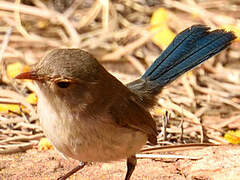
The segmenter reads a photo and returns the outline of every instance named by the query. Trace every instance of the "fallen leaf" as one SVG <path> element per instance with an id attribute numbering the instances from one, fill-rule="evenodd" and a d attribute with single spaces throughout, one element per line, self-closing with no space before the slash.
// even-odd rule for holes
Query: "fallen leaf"
<path id="1" fill-rule="evenodd" d="M 150 23 L 152 26 L 162 24 L 166 24 L 169 19 L 169 14 L 167 10 L 163 8 L 160 8 L 156 10 L 153 14 L 151 18 Z"/>
<path id="2" fill-rule="evenodd" d="M 240 144 L 240 130 L 236 130 L 236 131 L 231 130 L 227 132 L 224 136 L 224 137 L 229 143 L 234 144 Z"/>
<path id="3" fill-rule="evenodd" d="M 24 65 L 19 62 L 17 62 L 15 63 L 9 64 L 7 67 L 7 74 L 10 78 L 14 78 L 15 77 L 22 72 L 23 66 Z"/>
<path id="4" fill-rule="evenodd" d="M 236 41 L 240 41 L 240 25 L 233 25 L 229 24 L 231 25 L 224 25 L 220 27 L 227 31 L 231 31 L 235 33 L 234 34 L 238 37 L 234 40 Z"/>
<path id="5" fill-rule="evenodd" d="M 30 103 L 31 104 L 37 104 L 38 99 L 35 93 L 33 93 L 29 94 L 26 98 L 26 101 Z"/>
<path id="6" fill-rule="evenodd" d="M 169 19 L 169 14 L 167 10 L 163 8 L 160 8 L 154 12 L 152 16 L 150 21 L 151 27 L 150 31 L 154 34 L 153 39 L 152 37 L 153 42 L 161 48 L 164 49 L 170 44 L 175 37 L 176 36 L 175 33 L 170 30 L 167 23 Z"/>
<path id="7" fill-rule="evenodd" d="M 7 74 L 10 78 L 14 78 L 19 74 L 23 72 L 26 72 L 30 70 L 30 67 L 28 66 L 26 66 L 19 62 L 14 62 L 16 63 L 12 63 L 7 66 Z"/>
<path id="8" fill-rule="evenodd" d="M 19 105 L 13 104 L 0 104 L 0 112 L 5 112 L 12 111 L 20 113 L 18 112 L 20 112 L 20 108 Z"/>
<path id="9" fill-rule="evenodd" d="M 38 150 L 42 151 L 45 150 L 53 149 L 53 147 L 50 142 L 48 138 L 41 138 L 38 144 Z"/>
<path id="10" fill-rule="evenodd" d="M 158 107 L 154 109 L 154 114 L 158 116 L 164 116 L 166 114 L 167 110 L 164 108 L 160 108 Z"/>

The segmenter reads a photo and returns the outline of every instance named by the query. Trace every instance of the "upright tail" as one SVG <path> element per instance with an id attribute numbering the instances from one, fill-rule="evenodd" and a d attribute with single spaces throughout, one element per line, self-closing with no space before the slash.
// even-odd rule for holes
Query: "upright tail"
<path id="1" fill-rule="evenodd" d="M 222 50 L 229 46 L 236 37 L 232 32 L 227 32 L 223 30 L 219 30 L 209 31 L 208 27 L 201 25 L 195 25 L 191 27 L 178 34 L 171 44 L 170 44 L 147 70 L 140 79 L 127 84 L 127 87 L 137 95 L 139 96 L 143 103 L 147 106 L 151 106 L 154 102 L 155 95 L 161 92 L 162 88 L 163 87 L 171 82 L 184 73 L 192 69 L 196 66 L 202 63 L 206 60 L 215 55 Z"/>

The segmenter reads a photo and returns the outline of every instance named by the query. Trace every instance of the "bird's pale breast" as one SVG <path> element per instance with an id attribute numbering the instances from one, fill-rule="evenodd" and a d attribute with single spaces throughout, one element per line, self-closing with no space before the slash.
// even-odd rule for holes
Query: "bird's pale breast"
<path id="1" fill-rule="evenodd" d="M 92 119 L 87 116 L 88 118 L 81 116 L 81 113 L 72 113 L 71 108 L 68 108 L 60 99 L 56 104 L 48 100 L 43 92 L 38 88 L 37 94 L 39 98 L 38 105 L 38 111 L 42 127 L 45 133 L 57 150 L 61 152 L 64 155 L 81 161 L 90 162 L 96 161 L 101 162 L 107 162 L 126 158 L 138 152 L 141 147 L 147 142 L 147 136 L 142 132 L 120 126 L 113 123 L 106 123 L 112 121 L 107 121 L 102 118 L 109 118 L 101 115 L 98 119 Z"/>

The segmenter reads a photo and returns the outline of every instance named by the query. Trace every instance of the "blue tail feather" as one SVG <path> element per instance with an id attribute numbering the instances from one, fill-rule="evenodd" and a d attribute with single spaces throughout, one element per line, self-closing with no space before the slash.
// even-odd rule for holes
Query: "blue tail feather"
<path id="1" fill-rule="evenodd" d="M 162 52 L 161 56 L 158 57 L 155 61 L 147 70 L 142 77 L 143 78 L 151 77 L 150 80 L 155 79 L 154 77 L 159 75 L 168 70 L 169 67 L 173 66 L 181 60 L 182 56 L 183 56 L 189 52 L 193 47 L 192 46 L 195 42 L 196 41 L 207 33 L 209 29 L 208 27 L 201 25 L 195 25 L 197 26 L 192 26 L 192 27 L 185 30 L 178 35 L 168 47 L 167 49 Z"/>
<path id="2" fill-rule="evenodd" d="M 222 50 L 229 46 L 236 37 L 232 32 L 228 32 L 221 30 L 209 31 L 208 27 L 201 25 L 195 25 L 191 27 L 178 34 L 171 44 L 170 44 L 147 70 L 140 79 L 127 84 L 127 87 L 134 92 L 139 95 L 142 100 L 147 102 L 151 94 L 153 98 L 160 92 L 164 86 L 171 82 L 184 73 L 192 69 L 196 66 L 202 63 L 206 60 L 215 55 Z"/>
<path id="3" fill-rule="evenodd" d="M 227 47 L 235 37 L 233 33 L 222 30 L 209 31 L 209 28 L 199 25 L 195 25 L 179 34 L 169 46 L 161 55 L 147 70 L 141 78 L 149 82 L 158 84 L 159 86 L 163 86 L 171 82 L 177 78 L 177 77 L 198 65 L 216 54 Z"/>
<path id="4" fill-rule="evenodd" d="M 163 86 L 171 82 L 177 78 L 177 77 L 198 65 L 202 63 L 222 50 L 227 47 L 233 38 L 232 34 L 224 32 L 225 31 L 217 31 L 209 34 L 196 42 L 195 47 L 187 54 L 180 59 L 178 63 L 177 62 L 174 66 L 168 67 L 168 69 L 164 73 L 153 76 L 149 76 L 147 79 L 151 81 L 157 81 L 155 82 L 159 84 L 157 85 Z"/>

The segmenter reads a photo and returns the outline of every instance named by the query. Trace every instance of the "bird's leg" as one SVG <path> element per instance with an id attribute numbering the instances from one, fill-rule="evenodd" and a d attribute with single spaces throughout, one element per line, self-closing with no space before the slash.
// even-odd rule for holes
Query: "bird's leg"
<path id="1" fill-rule="evenodd" d="M 126 175 L 125 180 L 130 180 L 130 178 L 135 168 L 137 161 L 135 154 L 134 156 L 131 156 L 127 158 L 127 171 Z"/>
<path id="2" fill-rule="evenodd" d="M 85 162 L 79 162 L 79 165 L 74 168 L 70 171 L 64 175 L 58 178 L 57 180 L 65 180 L 72 175 L 84 167 L 86 164 Z"/>

